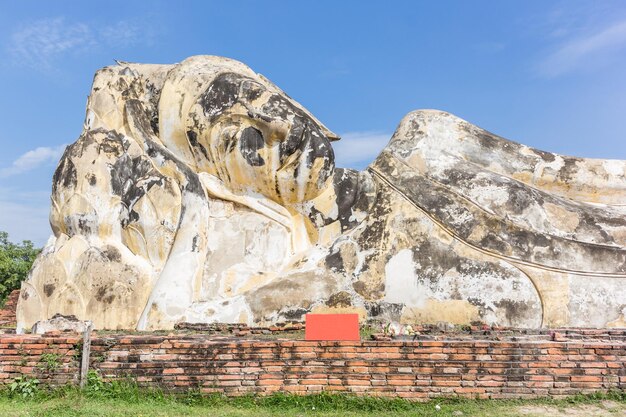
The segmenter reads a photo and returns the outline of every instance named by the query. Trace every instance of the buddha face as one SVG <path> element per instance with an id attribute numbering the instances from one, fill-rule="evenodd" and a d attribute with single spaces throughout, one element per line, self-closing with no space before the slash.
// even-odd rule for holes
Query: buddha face
<path id="1" fill-rule="evenodd" d="M 327 129 L 270 82 L 260 77 L 254 78 L 234 73 L 222 73 L 213 80 L 191 108 L 186 125 L 186 134 L 193 151 L 197 169 L 215 175 L 233 192 L 252 195 L 259 194 L 271 199 L 280 204 L 287 205 L 315 198 L 327 187 L 334 170 L 334 153 L 329 141 L 336 138 Z"/>

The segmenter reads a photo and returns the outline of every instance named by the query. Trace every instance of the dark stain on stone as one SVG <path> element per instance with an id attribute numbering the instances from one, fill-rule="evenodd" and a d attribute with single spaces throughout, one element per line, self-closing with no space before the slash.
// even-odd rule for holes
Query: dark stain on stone
<path id="1" fill-rule="evenodd" d="M 361 296 L 366 300 L 377 300 L 383 297 L 385 288 L 384 286 L 384 282 L 373 282 L 369 285 L 362 281 L 357 281 L 352 284 L 353 289 Z M 366 262 L 376 262 L 377 258 L 370 261 L 366 260 Z"/>
<path id="2" fill-rule="evenodd" d="M 43 287 L 44 292 L 47 297 L 50 297 L 53 293 L 55 289 L 55 285 L 53 284 L 45 284 Z"/>
<path id="3" fill-rule="evenodd" d="M 162 177 L 157 171 L 153 169 L 151 162 L 143 156 L 132 158 L 127 154 L 124 154 L 115 161 L 111 170 L 111 185 L 113 193 L 121 197 L 125 204 L 130 207 L 154 185 L 162 181 Z M 138 185 L 139 179 L 143 179 L 150 178 L 145 185 Z"/>
<path id="4" fill-rule="evenodd" d="M 359 211 L 364 212 L 368 212 L 373 202 L 373 193 L 374 185 L 368 172 L 363 173 L 350 169 L 337 168 L 334 173 L 333 184 L 336 196 L 338 209 L 338 220 L 340 221 L 342 233 L 355 227 L 359 222 L 353 214 Z"/>
<path id="5" fill-rule="evenodd" d="M 375 319 L 380 317 L 393 321 L 399 321 L 403 310 L 404 304 L 383 302 L 380 302 L 366 302 L 365 307 L 368 313 L 368 317 Z"/>
<path id="6" fill-rule="evenodd" d="M 308 310 L 300 308 L 296 308 L 294 309 L 288 309 L 280 312 L 280 313 L 285 319 L 290 320 L 302 320 L 303 316 L 309 312 Z"/>
<path id="7" fill-rule="evenodd" d="M 342 291 L 332 294 L 326 302 L 326 305 L 330 307 L 350 307 L 352 304 L 352 302 L 350 294 L 344 291 Z"/>
<path id="8" fill-rule="evenodd" d="M 493 262 L 483 261 L 479 262 L 471 259 L 464 258 L 460 258 L 456 269 L 460 275 L 472 277 L 473 276 L 479 276 L 485 274 L 494 277 L 498 277 L 502 279 L 507 279 L 512 278 L 509 272 L 498 264 Z"/>
<path id="9" fill-rule="evenodd" d="M 118 157 L 125 152 L 125 148 L 122 137 L 114 134 L 111 134 L 104 140 L 100 143 L 99 148 L 99 153 L 103 153 L 107 154 L 112 157 Z"/>
<path id="10" fill-rule="evenodd" d="M 454 185 L 467 186 L 473 183 L 475 179 L 477 174 L 475 171 L 467 170 L 459 170 L 454 168 L 443 170 L 443 178 L 439 181 L 445 184 L 450 184 Z"/>
<path id="11" fill-rule="evenodd" d="M 105 295 L 106 295 L 107 289 L 106 287 L 99 287 L 97 290 L 95 295 L 94 296 L 97 301 L 102 301 Z"/>
<path id="12" fill-rule="evenodd" d="M 57 193 L 59 185 L 61 184 L 62 179 L 65 168 L 67 157 L 67 147 L 65 152 L 61 158 L 57 166 L 53 175 L 52 182 L 52 194 L 54 195 Z"/>
<path id="13" fill-rule="evenodd" d="M 262 107 L 262 113 L 275 118 L 286 120 L 291 116 L 295 116 L 301 119 L 308 119 L 308 118 L 303 111 L 294 105 L 286 98 L 278 94 L 272 94 L 267 101 Z"/>
<path id="14" fill-rule="evenodd" d="M 249 78 L 233 73 L 222 73 L 216 77 L 199 99 L 199 103 L 209 120 L 209 122 L 212 122 L 237 103 L 239 99 L 239 87 L 242 81 Z"/>
<path id="15" fill-rule="evenodd" d="M 206 159 L 208 161 L 212 162 L 205 147 L 197 140 L 197 134 L 195 131 L 189 130 L 186 133 L 190 144 L 191 144 L 193 148 L 198 149 Z"/>
<path id="16" fill-rule="evenodd" d="M 102 250 L 102 255 L 111 262 L 121 262 L 121 254 L 119 250 L 113 246 L 109 245 L 108 245 Z"/>
<path id="17" fill-rule="evenodd" d="M 162 186 L 165 184 L 163 175 L 153 168 L 151 161 L 144 156 L 140 156 L 132 158 L 126 153 L 124 153 L 116 159 L 110 170 L 111 176 L 110 183 L 113 194 L 117 195 L 128 209 L 128 218 L 122 219 L 122 226 L 125 227 L 129 224 L 138 220 L 139 216 L 137 212 L 133 210 L 135 203 L 146 194 L 153 186 Z"/>
<path id="18" fill-rule="evenodd" d="M 432 240 L 424 240 L 420 242 L 414 242 L 414 245 L 411 247 L 413 262 L 417 267 L 415 272 L 420 278 L 429 280 L 431 284 L 437 283 L 442 276 L 449 270 L 456 267 L 459 263 L 459 256 L 447 245 L 438 240 Z"/>
<path id="19" fill-rule="evenodd" d="M 342 232 L 345 232 L 355 227 L 359 222 L 354 214 L 359 211 L 365 213 L 369 212 L 375 197 L 375 187 L 370 174 L 366 171 L 360 172 L 351 169 L 335 168 L 333 176 L 333 185 L 335 192 L 338 209 L 338 215 L 334 217 L 327 217 L 314 206 L 312 206 L 308 214 L 309 219 L 318 227 L 326 226 L 338 220 L 340 223 Z"/>
<path id="20" fill-rule="evenodd" d="M 71 187 L 74 188 L 77 183 L 77 171 L 75 165 L 69 158 L 66 163 L 67 168 L 63 176 L 63 186 L 67 188 Z"/>
<path id="21" fill-rule="evenodd" d="M 493 134 L 484 130 L 474 131 L 473 134 L 478 140 L 481 146 L 489 150 L 496 149 L 500 147 L 500 138 Z"/>
<path id="22" fill-rule="evenodd" d="M 579 213 L 579 223 L 576 229 L 576 233 L 591 236 L 599 243 L 608 244 L 616 243 L 614 239 L 603 227 L 598 224 L 598 220 L 602 220 L 602 222 L 610 226 L 615 227 L 623 226 L 623 219 L 612 222 L 608 219 L 605 218 L 599 219 L 584 210 Z"/>
<path id="23" fill-rule="evenodd" d="M 381 243 L 386 241 L 390 232 L 387 226 L 387 217 L 391 210 L 390 193 L 392 192 L 386 187 L 381 187 L 377 185 L 378 190 L 376 197 L 377 204 L 373 205 L 368 218 L 372 220 L 359 236 L 358 241 L 359 246 L 362 250 L 366 250 L 379 247 Z"/>
<path id="24" fill-rule="evenodd" d="M 512 182 L 509 186 L 507 191 L 508 195 L 508 199 L 506 204 L 506 208 L 515 214 L 521 214 L 527 209 L 534 205 L 541 204 L 544 202 L 539 193 L 534 192 L 527 187 Z"/>
<path id="25" fill-rule="evenodd" d="M 527 318 L 531 318 L 534 309 L 527 302 L 505 299 L 494 303 L 496 307 L 504 309 L 505 316 L 510 326 L 511 325 L 515 325 L 517 323 L 523 323 Z"/>
<path id="26" fill-rule="evenodd" d="M 140 118 L 136 121 L 140 129 L 144 134 L 146 153 L 150 158 L 155 159 L 161 158 L 165 161 L 171 162 L 184 177 L 187 183 L 179 184 L 181 191 L 186 191 L 196 195 L 205 200 L 205 195 L 201 184 L 198 175 L 189 168 L 186 164 L 181 161 L 169 150 L 160 144 L 151 139 L 150 135 L 146 131 L 146 122 L 145 118 Z M 136 100 L 129 100 L 126 104 L 126 117 L 133 117 L 141 113 L 141 103 Z M 153 176 L 161 178 L 160 174 L 153 172 Z"/>
<path id="27" fill-rule="evenodd" d="M 88 176 L 88 181 L 91 186 L 95 186 L 97 183 L 97 179 L 95 175 L 94 174 L 92 174 Z"/>
<path id="28" fill-rule="evenodd" d="M 239 144 L 240 151 L 245 160 L 252 166 L 256 167 L 265 165 L 264 159 L 257 152 L 265 146 L 265 141 L 262 134 L 258 129 L 251 127 L 246 127 L 241 133 Z"/>
<path id="29" fill-rule="evenodd" d="M 578 170 L 578 166 L 577 165 L 578 159 L 570 157 L 565 157 L 567 158 L 563 158 L 563 165 L 557 173 L 557 178 L 563 182 L 570 182 Z"/>
<path id="30" fill-rule="evenodd" d="M 95 233 L 99 229 L 94 217 L 95 213 L 93 212 L 86 214 L 80 213 L 76 213 L 69 216 L 64 216 L 64 222 L 67 228 L 67 232 L 70 237 L 77 235 L 87 235 Z"/>
<path id="31" fill-rule="evenodd" d="M 536 149 L 532 149 L 533 152 L 544 160 L 545 162 L 550 163 L 554 161 L 555 159 L 555 155 L 551 153 Z"/>
<path id="32" fill-rule="evenodd" d="M 343 273 L 345 270 L 342 256 L 339 247 L 335 246 L 330 254 L 325 258 L 325 262 L 326 268 L 332 271 L 339 272 Z"/>
<path id="33" fill-rule="evenodd" d="M 106 304 L 110 304 L 115 300 L 116 296 L 115 294 L 111 294 L 107 295 L 109 288 L 105 286 L 101 287 L 99 287 L 94 296 L 95 300 L 101 302 L 102 302 Z"/>
<path id="34" fill-rule="evenodd" d="M 199 178 L 197 174 L 191 172 L 186 176 L 187 182 L 184 186 L 185 190 L 197 195 L 203 199 L 205 199 L 205 195 Z"/>
<path id="35" fill-rule="evenodd" d="M 479 244 L 480 247 L 485 249 L 492 250 L 498 253 L 505 254 L 505 255 L 510 253 L 510 247 L 508 243 L 502 240 L 500 236 L 490 230 L 480 241 Z"/>
<path id="36" fill-rule="evenodd" d="M 296 123 L 292 125 L 292 126 L 287 136 L 279 145 L 279 160 L 282 165 L 288 157 L 298 151 L 303 137 L 305 126 L 303 123 Z M 297 176 L 294 170 L 294 178 Z"/>
<path id="37" fill-rule="evenodd" d="M 75 188 L 77 184 L 77 171 L 75 166 L 71 159 L 68 151 L 71 147 L 68 147 L 65 152 L 53 176 L 53 194 L 56 194 L 60 186 L 61 187 L 66 189 L 71 188 Z"/>
<path id="38" fill-rule="evenodd" d="M 135 212 L 137 211 L 131 209 L 128 214 L 128 219 L 123 221 L 122 222 L 123 227 L 129 226 L 127 225 L 138 221 L 140 217 L 138 212 Z"/>
<path id="39" fill-rule="evenodd" d="M 158 104 L 160 97 L 161 92 L 161 88 L 157 87 L 153 82 L 146 81 L 145 87 L 147 94 L 149 98 L 149 105 L 147 109 L 148 117 L 150 121 L 151 128 L 154 135 L 158 137 L 159 133 L 159 129 L 158 127 L 159 123 Z"/>
<path id="40" fill-rule="evenodd" d="M 244 98 L 249 101 L 253 101 L 260 97 L 266 90 L 264 86 L 263 86 L 258 83 L 251 80 L 244 80 L 241 84 L 241 93 Z"/>
<path id="41" fill-rule="evenodd" d="M 357 281 L 352 284 L 353 288 L 358 294 L 363 295 L 367 293 L 367 288 L 365 283 L 361 281 Z"/>

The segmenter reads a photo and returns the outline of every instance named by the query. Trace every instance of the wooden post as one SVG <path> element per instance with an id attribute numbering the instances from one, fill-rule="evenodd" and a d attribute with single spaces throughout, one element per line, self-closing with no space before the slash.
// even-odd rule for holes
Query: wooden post
<path id="1" fill-rule="evenodd" d="M 81 361 L 80 376 L 80 388 L 82 389 L 86 386 L 89 367 L 90 359 L 91 335 L 92 328 L 93 324 L 91 321 L 88 321 L 83 335 L 83 341 Z"/>

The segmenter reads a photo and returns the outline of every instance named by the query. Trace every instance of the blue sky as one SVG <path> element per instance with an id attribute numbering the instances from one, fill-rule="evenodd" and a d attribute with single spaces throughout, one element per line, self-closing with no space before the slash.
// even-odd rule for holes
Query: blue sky
<path id="1" fill-rule="evenodd" d="M 344 139 L 336 145 L 338 165 L 363 169 L 384 146 L 401 118 L 412 109 L 427 108 L 446 110 L 499 135 L 548 151 L 588 157 L 626 159 L 626 2 L 622 1 L 285 1 L 108 1 L 104 2 L 0 0 L 0 230 L 8 231 L 12 240 L 30 239 L 42 245 L 51 231 L 47 221 L 52 173 L 65 145 L 76 140 L 81 130 L 86 99 L 95 70 L 118 60 L 170 64 L 196 54 L 222 55 L 241 60 L 276 83 Z"/>

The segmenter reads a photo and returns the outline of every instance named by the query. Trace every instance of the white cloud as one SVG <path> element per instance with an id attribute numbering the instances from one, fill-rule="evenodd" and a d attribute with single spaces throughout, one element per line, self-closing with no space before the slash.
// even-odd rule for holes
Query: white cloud
<path id="1" fill-rule="evenodd" d="M 99 38 L 103 41 L 112 46 L 123 46 L 125 47 L 137 44 L 147 39 L 145 32 L 140 25 L 135 22 L 119 21 L 108 26 L 104 26 L 98 30 Z"/>
<path id="2" fill-rule="evenodd" d="M 152 34 L 142 29 L 143 24 L 135 22 L 119 21 L 108 24 L 89 24 L 82 22 L 68 22 L 62 17 L 57 17 L 33 21 L 21 27 L 12 34 L 8 49 L 14 64 L 39 69 L 50 69 L 56 60 L 71 53 L 85 53 L 102 45 L 127 47 L 144 42 L 150 42 Z"/>
<path id="3" fill-rule="evenodd" d="M 23 173 L 35 169 L 40 166 L 53 163 L 56 164 L 59 160 L 67 145 L 63 144 L 55 147 L 39 147 L 23 154 L 14 161 L 11 166 L 0 169 L 0 178 L 3 178 Z"/>
<path id="4" fill-rule="evenodd" d="M 374 160 L 390 140 L 391 134 L 375 131 L 366 131 L 364 132 L 349 132 L 341 135 L 341 140 L 333 143 L 335 154 L 336 166 L 346 168 L 362 169 Z"/>
<path id="5" fill-rule="evenodd" d="M 555 77 L 565 73 L 580 69 L 588 65 L 598 65 L 607 64 L 621 55 L 617 53 L 626 48 L 626 19 L 590 31 L 584 36 L 580 35 L 565 41 L 537 65 L 537 70 L 542 76 Z"/>
<path id="6" fill-rule="evenodd" d="M 11 39 L 12 43 L 9 49 L 15 62 L 28 66 L 37 67 L 49 67 L 54 58 L 69 51 L 82 49 L 95 43 L 91 29 L 86 25 L 82 23 L 71 24 L 65 22 L 63 17 L 38 20 L 20 28 L 12 34 Z"/>

